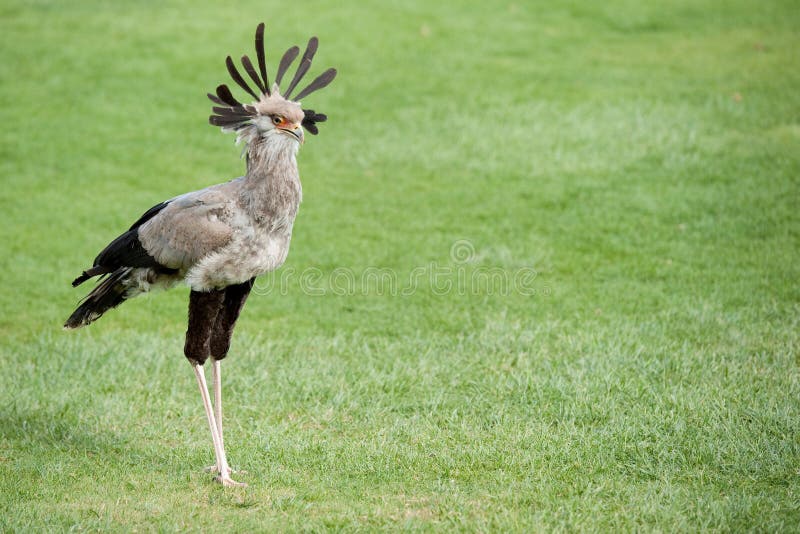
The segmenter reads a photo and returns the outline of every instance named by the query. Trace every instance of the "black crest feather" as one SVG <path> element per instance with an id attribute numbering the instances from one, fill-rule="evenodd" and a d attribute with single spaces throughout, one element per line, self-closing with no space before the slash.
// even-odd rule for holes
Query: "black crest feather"
<path id="1" fill-rule="evenodd" d="M 337 70 L 334 68 L 329 68 L 315 79 L 294 98 L 298 101 L 314 92 L 325 87 L 333 81 L 337 74 Z"/>
<path id="2" fill-rule="evenodd" d="M 271 94 L 270 91 L 265 59 L 264 34 L 265 25 L 262 21 L 258 26 L 256 30 L 255 41 L 255 47 L 261 75 L 264 83 L 265 91 L 268 96 Z"/>
<path id="3" fill-rule="evenodd" d="M 303 59 L 300 60 L 300 65 L 295 73 L 289 86 L 283 94 L 287 99 L 291 97 L 292 92 L 297 85 L 303 78 L 311 67 L 311 62 L 317 52 L 317 46 L 319 46 L 319 39 L 312 37 L 306 46 L 306 50 L 303 54 Z"/>
<path id="4" fill-rule="evenodd" d="M 276 77 L 275 83 L 280 85 L 283 76 L 299 53 L 299 47 L 293 46 L 285 52 L 280 62 Z"/>
<path id="5" fill-rule="evenodd" d="M 227 84 L 222 84 L 216 87 L 215 94 L 208 93 L 208 97 L 214 104 L 209 121 L 213 125 L 227 129 L 238 130 L 250 124 L 259 113 L 254 105 L 244 104 L 235 98 Z M 250 79 L 262 95 L 271 96 L 266 64 L 264 41 L 265 24 L 263 22 L 257 25 L 255 36 L 255 47 L 258 63 L 258 71 L 251 59 L 247 55 L 241 56 L 241 64 Z M 312 37 L 309 41 L 296 71 L 283 96 L 288 100 L 309 70 L 318 47 L 318 37 Z M 329 85 L 337 75 L 336 68 L 329 68 L 319 75 L 296 95 L 295 101 Z M 228 72 L 235 83 L 256 100 L 260 100 L 261 96 L 257 94 L 241 74 L 232 60 L 231 56 L 227 56 L 225 61 Z M 279 63 L 275 78 L 275 84 L 279 86 L 286 73 L 300 53 L 299 47 L 293 46 L 284 53 Z M 314 135 L 318 134 L 318 123 L 327 121 L 327 115 L 304 108 L 302 125 L 308 132 Z"/>
<path id="6" fill-rule="evenodd" d="M 266 89 L 263 85 L 261 80 L 248 56 L 244 55 L 241 59 L 241 61 L 245 69 L 245 70 L 256 85 L 258 87 L 262 94 L 268 94 Z"/>
<path id="7" fill-rule="evenodd" d="M 227 104 L 231 106 L 239 106 L 242 104 L 234 98 L 229 88 L 224 84 L 220 84 L 216 89 L 216 93 L 220 100 Z"/>
<path id="8" fill-rule="evenodd" d="M 216 104 L 221 105 L 229 105 L 224 102 L 218 97 L 217 96 L 210 93 L 207 93 L 207 97 L 213 102 Z"/>
<path id="9" fill-rule="evenodd" d="M 318 41 L 317 37 L 310 38 L 304 53 L 294 77 L 286 91 L 285 90 L 284 95 L 288 100 L 292 92 L 296 86 L 302 79 L 310 67 L 314 56 L 318 47 Z"/>
<path id="10" fill-rule="evenodd" d="M 315 111 L 310 109 L 304 109 L 304 118 L 302 122 L 302 126 L 310 133 L 314 135 L 318 135 L 318 128 L 315 123 L 321 122 L 325 122 L 327 119 L 327 115 L 315 113 Z"/>
<path id="11" fill-rule="evenodd" d="M 256 99 L 260 98 L 256 94 L 249 86 L 241 76 L 232 60 L 231 56 L 227 56 L 226 61 L 226 65 L 229 73 L 234 81 L 244 90 L 251 95 Z"/>

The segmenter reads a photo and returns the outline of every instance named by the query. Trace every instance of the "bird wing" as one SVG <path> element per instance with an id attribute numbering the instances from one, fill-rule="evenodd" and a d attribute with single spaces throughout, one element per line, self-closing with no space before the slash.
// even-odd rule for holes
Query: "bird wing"
<path id="1" fill-rule="evenodd" d="M 230 240 L 234 232 L 233 223 L 238 211 L 235 197 L 230 194 L 228 183 L 183 195 L 173 199 L 155 215 L 138 228 L 138 237 L 147 253 L 163 266 L 174 269 L 187 269 L 202 258 L 226 245 Z"/>
<path id="2" fill-rule="evenodd" d="M 166 267 L 161 265 L 143 248 L 138 236 L 138 228 L 156 215 L 168 205 L 170 201 L 166 201 L 154 206 L 148 210 L 130 227 L 128 231 L 117 237 L 102 250 L 95 259 L 92 267 L 86 270 L 72 282 L 73 288 L 95 276 L 111 273 L 120 268 L 131 267 L 148 267 L 162 269 Z"/>

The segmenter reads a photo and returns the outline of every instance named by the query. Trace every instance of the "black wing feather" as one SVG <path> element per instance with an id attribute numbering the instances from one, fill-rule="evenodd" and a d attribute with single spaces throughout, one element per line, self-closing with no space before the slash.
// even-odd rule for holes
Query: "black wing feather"
<path id="1" fill-rule="evenodd" d="M 172 200 L 168 201 L 162 202 L 152 207 L 145 212 L 129 229 L 129 231 L 136 229 L 143 224 L 151 219 L 166 207 Z"/>
<path id="2" fill-rule="evenodd" d="M 71 283 L 74 287 L 94 276 L 110 273 L 122 267 L 148 267 L 157 268 L 165 272 L 174 271 L 158 263 L 144 248 L 138 237 L 138 228 L 154 217 L 168 205 L 170 201 L 157 204 L 148 210 L 124 233 L 116 238 L 100 252 L 93 262 L 93 267 L 85 271 Z"/>

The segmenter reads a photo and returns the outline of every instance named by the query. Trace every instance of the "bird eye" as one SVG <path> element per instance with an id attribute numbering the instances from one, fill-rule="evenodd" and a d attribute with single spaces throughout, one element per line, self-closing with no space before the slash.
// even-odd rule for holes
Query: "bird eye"
<path id="1" fill-rule="evenodd" d="M 272 120 L 275 125 L 279 125 L 283 122 L 283 118 L 279 116 L 273 116 Z"/>

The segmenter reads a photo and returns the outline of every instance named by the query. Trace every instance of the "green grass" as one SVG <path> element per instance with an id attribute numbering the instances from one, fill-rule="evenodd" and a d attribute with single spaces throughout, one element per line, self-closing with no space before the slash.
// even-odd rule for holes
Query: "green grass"
<path id="1" fill-rule="evenodd" d="M 182 3 L 39 2 L 0 4 L 0 239 L 3 280 L 0 310 L 0 531 L 266 531 L 275 530 L 600 531 L 797 531 L 800 520 L 800 127 L 800 12 L 793 1 L 732 1 L 441 3 L 252 2 L 228 8 Z M 207 125 L 207 92 L 227 78 L 222 59 L 251 52 L 252 31 L 266 19 L 271 67 L 285 47 L 317 33 L 322 41 L 314 72 L 333 64 L 341 73 L 332 86 L 307 100 L 331 118 L 300 152 L 304 195 L 282 288 L 265 276 L 244 311 L 225 370 L 226 445 L 247 489 L 222 489 L 201 469 L 212 462 L 212 448 L 194 380 L 182 354 L 187 289 L 134 300 L 82 332 L 63 332 L 60 326 L 82 294 L 68 285 L 103 246 L 150 206 L 168 197 L 237 176 L 244 168 L 231 139 Z M 487 274 L 529 274 L 525 288 L 464 288 L 458 282 Z M 339 288 L 375 268 L 394 274 L 402 292 L 383 286 Z M 429 277 L 435 270 L 453 288 L 441 292 Z M 411 292 L 407 282 L 418 267 L 424 274 Z"/>

